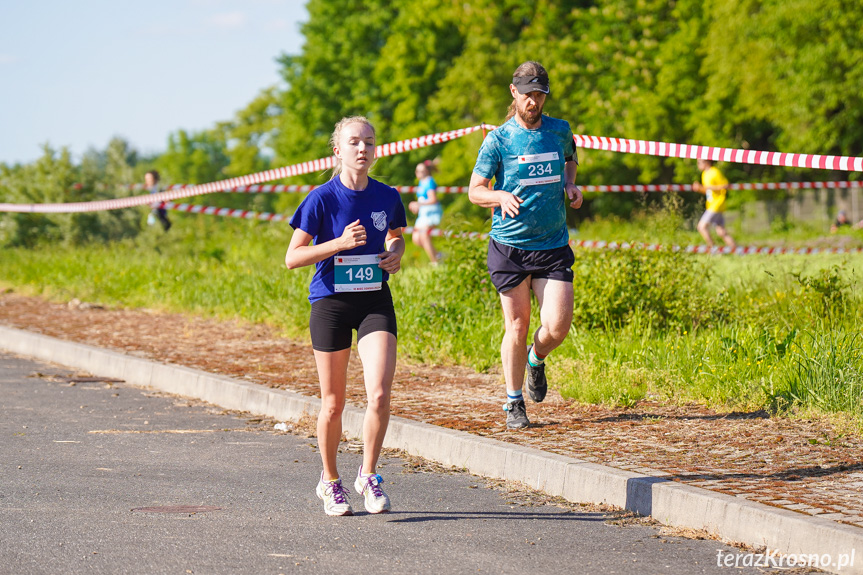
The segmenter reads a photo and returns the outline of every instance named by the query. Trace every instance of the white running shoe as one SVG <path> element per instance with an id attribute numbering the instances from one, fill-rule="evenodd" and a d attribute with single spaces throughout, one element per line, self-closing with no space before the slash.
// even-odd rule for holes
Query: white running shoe
<path id="1" fill-rule="evenodd" d="M 354 486 L 356 491 L 360 494 L 364 496 L 364 502 L 366 510 L 370 513 L 374 514 L 386 512 L 390 511 L 390 502 L 389 498 L 380 486 L 384 482 L 379 474 L 367 475 L 362 474 L 362 464 L 358 471 L 358 475 Z"/>
<path id="2" fill-rule="evenodd" d="M 324 481 L 322 472 L 321 478 L 317 486 L 316 491 L 317 496 L 323 501 L 325 513 L 330 516 L 349 516 L 354 514 L 348 499 L 348 490 L 343 487 L 340 479 L 333 481 Z"/>

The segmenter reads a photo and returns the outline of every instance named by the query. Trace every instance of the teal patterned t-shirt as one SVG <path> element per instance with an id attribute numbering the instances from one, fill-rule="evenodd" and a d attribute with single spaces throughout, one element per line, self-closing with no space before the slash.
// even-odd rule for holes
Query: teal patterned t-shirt
<path id="1" fill-rule="evenodd" d="M 516 217 L 503 219 L 500 208 L 495 208 L 490 236 L 499 243 L 526 250 L 542 250 L 558 248 L 568 244 L 568 232 L 565 219 L 566 201 L 564 174 L 565 158 L 571 155 L 577 163 L 577 155 L 569 122 L 543 115 L 540 127 L 536 129 L 525 129 L 513 117 L 488 135 L 481 146 L 473 172 L 482 177 L 496 180 L 494 189 L 513 193 L 524 200 Z"/>

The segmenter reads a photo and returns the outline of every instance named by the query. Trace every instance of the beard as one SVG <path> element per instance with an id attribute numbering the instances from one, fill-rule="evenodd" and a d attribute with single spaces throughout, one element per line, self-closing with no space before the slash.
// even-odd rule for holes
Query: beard
<path id="1" fill-rule="evenodd" d="M 517 110 L 517 112 L 522 121 L 529 125 L 535 124 L 540 120 L 542 113 L 543 107 L 539 106 L 530 111 L 526 108 Z"/>

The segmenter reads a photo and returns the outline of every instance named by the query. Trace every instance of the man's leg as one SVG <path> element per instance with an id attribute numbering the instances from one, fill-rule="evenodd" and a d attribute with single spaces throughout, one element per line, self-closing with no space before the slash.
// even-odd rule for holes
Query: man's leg
<path id="1" fill-rule="evenodd" d="M 565 340 L 570 330 L 573 314 L 573 284 L 567 281 L 544 279 L 533 279 L 532 288 L 537 298 L 540 308 L 541 327 L 534 333 L 533 340 L 534 349 L 538 355 L 545 357 Z"/>
<path id="2" fill-rule="evenodd" d="M 733 250 L 736 249 L 736 243 L 730 235 L 727 230 L 724 226 L 717 225 L 716 228 L 717 235 L 721 238 L 726 245 Z"/>
<path id="3" fill-rule="evenodd" d="M 567 336 L 571 325 L 573 310 L 573 289 L 571 281 L 550 279 L 534 279 L 532 285 L 540 307 L 540 326 L 533 334 L 526 367 L 527 374 L 526 383 L 528 394 L 533 401 L 539 403 L 545 399 L 548 387 L 545 371 L 545 357 L 563 342 Z"/>
<path id="4" fill-rule="evenodd" d="M 526 345 L 530 324 L 530 312 L 531 308 L 530 293 L 531 286 L 530 278 L 526 278 L 522 283 L 512 289 L 500 294 L 505 324 L 505 333 L 501 346 L 501 356 L 507 392 L 521 392 L 524 382 L 525 365 L 527 360 L 527 352 Z"/>
<path id="5" fill-rule="evenodd" d="M 501 346 L 501 356 L 507 391 L 507 399 L 504 409 L 507 413 L 506 424 L 509 429 L 518 429 L 528 427 L 530 423 L 527 417 L 522 389 L 524 385 L 525 368 L 527 361 L 526 343 L 530 322 L 530 282 L 528 277 L 517 286 L 500 294 L 506 330 Z"/>
<path id="6" fill-rule="evenodd" d="M 164 231 L 166 232 L 170 229 L 172 224 L 168 218 L 167 214 L 167 210 L 161 207 L 158 211 L 158 217 L 161 222 Z"/>
<path id="7" fill-rule="evenodd" d="M 697 229 L 709 247 L 713 248 L 713 241 L 710 235 L 709 228 L 709 222 L 702 220 L 697 224 Z"/>

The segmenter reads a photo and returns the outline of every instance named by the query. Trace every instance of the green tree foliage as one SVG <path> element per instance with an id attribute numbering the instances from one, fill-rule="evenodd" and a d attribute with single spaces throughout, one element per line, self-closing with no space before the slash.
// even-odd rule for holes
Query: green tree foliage
<path id="1" fill-rule="evenodd" d="M 229 162 L 223 169 L 224 176 L 235 177 L 267 170 L 271 167 L 271 158 L 274 152 L 273 147 L 277 134 L 278 121 L 283 112 L 278 100 L 279 96 L 276 86 L 263 89 L 256 98 L 243 109 L 238 112 L 232 121 L 219 123 L 217 128 L 223 132 L 227 147 L 226 154 Z"/>
<path id="2" fill-rule="evenodd" d="M 529 58 L 542 62 L 551 74 L 552 91 L 545 112 L 569 121 L 576 134 L 779 151 L 858 156 L 863 154 L 863 37 L 859 32 L 863 4 L 850 0 L 542 0 L 531 3 L 513 0 L 308 0 L 309 19 L 301 29 L 306 40 L 300 53 L 278 57 L 286 88 L 267 87 L 232 119 L 200 132 L 178 131 L 170 136 L 165 153 L 145 163 L 121 141 L 112 142 L 104 153 L 87 154 L 81 166 L 82 182 L 98 179 L 110 185 L 140 180 L 144 167 L 158 167 L 165 183 L 203 183 L 330 155 L 328 140 L 337 119 L 361 113 L 373 120 L 381 143 L 474 125 L 503 122 L 511 97 L 507 86 L 515 66 Z M 699 177 L 695 161 L 652 156 L 580 150 L 580 184 L 688 183 Z M 381 160 L 373 169 L 376 177 L 395 186 L 414 182 L 414 163 L 431 158 L 439 159 L 438 183 L 463 186 L 469 179 L 482 136 L 475 134 L 458 140 Z M 859 175 L 737 164 L 720 166 L 732 182 L 855 178 Z M 642 203 L 658 201 L 658 196 L 595 194 L 578 214 L 582 218 L 597 213 L 627 216 Z M 449 214 L 461 213 L 479 225 L 489 212 L 476 209 L 463 197 L 445 197 Z M 288 212 L 298 199 L 285 197 L 256 199 L 253 208 L 272 206 Z M 216 205 L 249 206 L 249 198 L 223 196 L 198 199 Z M 763 195 L 776 196 L 776 192 L 747 191 L 730 194 L 730 205 Z M 330 175 L 318 173 L 292 179 L 290 183 L 322 183 Z M 686 196 L 687 210 L 701 204 L 701 196 Z"/>
<path id="3" fill-rule="evenodd" d="M 231 178 L 264 171 L 271 168 L 275 141 L 278 136 L 278 123 L 283 111 L 279 103 L 279 94 L 276 87 L 272 86 L 261 91 L 256 98 L 243 109 L 239 111 L 231 121 L 218 123 L 217 128 L 223 135 L 226 145 L 225 154 L 228 162 L 222 170 L 223 177 Z M 201 199 L 204 203 L 226 207 L 242 208 L 269 212 L 277 210 L 276 206 L 282 198 L 272 194 L 259 194 L 241 196 L 236 194 L 214 194 Z M 288 204 L 295 198 L 290 198 Z"/>
<path id="4" fill-rule="evenodd" d="M 154 162 L 165 183 L 201 184 L 225 178 L 224 170 L 230 163 L 226 152 L 227 144 L 224 131 L 216 129 L 206 130 L 193 133 L 181 129 L 169 136 L 167 150 Z"/>
<path id="5" fill-rule="evenodd" d="M 842 0 L 710 0 L 706 4 L 715 22 L 706 33 L 703 69 L 708 86 L 705 96 L 705 113 L 697 125 L 696 135 L 739 143 L 751 142 L 752 135 L 744 129 L 755 122 L 763 122 L 772 128 L 766 139 L 758 144 L 774 149 L 824 154 L 859 155 L 863 149 L 863 96 L 859 90 L 863 79 L 863 44 L 859 23 L 863 15 L 863 6 L 858 2 Z"/>
<path id="6" fill-rule="evenodd" d="M 863 142 L 859 85 L 863 71 L 863 41 L 855 27 L 863 11 L 860 4 L 844 0 L 676 0 L 611 0 L 526 3 L 504 0 L 463 3 L 444 0 L 353 1 L 310 0 L 302 55 L 281 58 L 287 89 L 282 95 L 281 135 L 276 147 L 279 161 L 289 163 L 327 154 L 326 140 L 337 118 L 358 112 L 372 117 L 382 142 L 479 123 L 500 123 L 510 99 L 507 87 L 512 70 L 525 59 L 541 60 L 552 75 L 552 95 L 546 104 L 548 113 L 570 120 L 575 133 L 686 143 L 816 153 L 860 155 Z M 691 181 L 698 175 L 693 161 L 588 151 L 582 152 L 581 181 L 593 183 L 666 183 Z M 440 181 L 461 184 L 469 177 L 479 138 L 468 139 L 386 161 L 385 174 L 402 183 L 412 178 L 412 163 L 430 155 L 442 155 Z M 787 175 L 784 170 L 742 166 L 727 166 L 731 179 L 773 179 Z M 803 174 L 812 180 L 824 174 Z"/>
<path id="7" fill-rule="evenodd" d="M 282 75 L 289 88 L 282 95 L 281 102 L 284 112 L 281 118 L 276 145 L 277 157 L 281 163 L 294 163 L 326 156 L 332 153 L 327 144 L 335 122 L 344 115 L 368 114 L 377 123 L 374 113 L 377 107 L 374 103 L 380 101 L 380 84 L 374 81 L 372 73 L 381 56 L 381 50 L 388 35 L 383 33 L 398 12 L 398 3 L 385 0 L 352 0 L 347 2 L 309 2 L 307 8 L 311 18 L 302 28 L 305 39 L 302 55 L 281 57 Z M 319 183 L 323 179 L 319 173 L 304 178 L 308 182 Z"/>
<path id="8" fill-rule="evenodd" d="M 42 157 L 32 164 L 12 166 L 0 165 L 0 201 L 15 203 L 58 203 L 91 201 L 116 197 L 119 189 L 114 178 L 126 178 L 132 171 L 127 161 L 135 159 L 124 141 L 116 139 L 111 142 L 105 154 L 89 151 L 80 167 L 72 162 L 68 149 L 64 148 L 58 152 L 45 145 Z M 60 241 L 71 244 L 79 244 L 96 240 L 112 240 L 135 235 L 139 230 L 139 213 L 128 210 L 113 210 L 100 212 L 55 214 L 0 213 L 0 245 L 33 246 L 41 242 Z"/>

